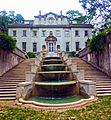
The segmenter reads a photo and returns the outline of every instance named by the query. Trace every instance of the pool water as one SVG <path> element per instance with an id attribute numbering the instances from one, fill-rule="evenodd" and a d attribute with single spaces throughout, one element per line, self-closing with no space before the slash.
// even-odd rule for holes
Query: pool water
<path id="1" fill-rule="evenodd" d="M 74 95 L 72 96 L 68 97 L 70 96 L 66 97 L 58 98 L 53 98 L 39 97 L 35 96 L 30 98 L 31 99 L 26 100 L 29 101 L 33 101 L 41 103 L 52 104 L 60 104 L 67 103 L 76 102 L 82 99 L 87 99 L 87 97 L 85 97 L 78 95 Z"/>

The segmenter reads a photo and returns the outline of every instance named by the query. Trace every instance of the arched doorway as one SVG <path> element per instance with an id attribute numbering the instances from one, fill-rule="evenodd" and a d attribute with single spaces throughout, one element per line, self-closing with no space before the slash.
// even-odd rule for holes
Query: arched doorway
<path id="1" fill-rule="evenodd" d="M 56 50 L 56 46 L 57 38 L 53 36 L 52 30 L 51 32 L 50 30 L 49 36 L 45 39 L 46 43 L 46 47 L 48 52 L 55 52 Z"/>

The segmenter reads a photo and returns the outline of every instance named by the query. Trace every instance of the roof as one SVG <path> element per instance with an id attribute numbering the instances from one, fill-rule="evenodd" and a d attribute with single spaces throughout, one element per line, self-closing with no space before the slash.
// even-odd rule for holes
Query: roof
<path id="1" fill-rule="evenodd" d="M 64 25 L 40 25 L 26 24 L 19 24 L 15 23 L 17 24 L 12 24 L 8 25 L 8 28 L 71 28 L 69 29 L 74 28 L 92 28 L 94 27 L 90 24 L 78 24 Z"/>

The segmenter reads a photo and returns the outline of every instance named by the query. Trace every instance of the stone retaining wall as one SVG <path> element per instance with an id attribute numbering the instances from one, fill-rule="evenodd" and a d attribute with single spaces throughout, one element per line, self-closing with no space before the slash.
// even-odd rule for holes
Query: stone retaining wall
<path id="1" fill-rule="evenodd" d="M 25 59 L 25 55 L 24 52 L 17 48 L 12 52 L 8 52 L 1 49 L 0 50 L 0 76 L 1 76 L 9 70 L 18 64 Z"/>
<path id="2" fill-rule="evenodd" d="M 80 51 L 79 56 L 79 57 L 88 62 L 98 69 L 104 72 L 108 75 L 111 76 L 110 72 L 111 74 L 111 32 L 110 32 L 106 35 L 105 46 L 104 44 L 105 49 L 104 50 L 100 52 L 101 51 L 97 52 L 92 52 L 87 48 L 84 49 Z"/>

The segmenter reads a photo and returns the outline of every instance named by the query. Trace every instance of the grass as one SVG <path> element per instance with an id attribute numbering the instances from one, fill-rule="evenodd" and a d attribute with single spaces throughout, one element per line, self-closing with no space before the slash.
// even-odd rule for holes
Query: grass
<path id="1" fill-rule="evenodd" d="M 29 109 L 22 108 L 18 107 L 16 108 L 4 106 L 5 107 L 0 107 L 0 120 L 111 120 L 111 96 L 105 96 L 103 97 L 99 97 L 99 102 L 95 103 L 84 108 L 82 108 L 78 110 L 72 109 L 73 110 L 59 111 L 48 111 L 42 110 L 37 111 Z"/>

